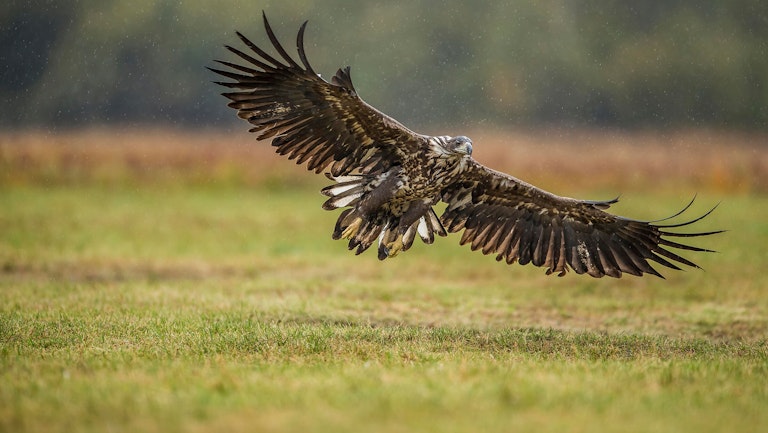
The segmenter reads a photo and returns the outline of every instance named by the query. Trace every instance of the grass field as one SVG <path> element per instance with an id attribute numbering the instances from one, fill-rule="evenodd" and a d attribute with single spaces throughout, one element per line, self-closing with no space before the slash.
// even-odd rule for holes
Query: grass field
<path id="1" fill-rule="evenodd" d="M 719 253 L 689 255 L 705 269 L 665 274 L 666 280 L 651 277 L 596 280 L 571 273 L 564 278 L 547 277 L 541 268 L 505 266 L 459 245 L 456 234 L 430 246 L 419 245 L 396 259 L 380 263 L 373 252 L 356 257 L 329 236 L 337 214 L 320 210 L 322 180 L 270 155 L 270 149 L 237 135 L 248 146 L 222 145 L 216 133 L 114 132 L 103 130 L 60 134 L 0 133 L 0 432 L 334 431 L 563 432 L 768 431 L 768 194 L 768 149 L 757 146 L 755 136 L 692 132 L 669 136 L 596 133 L 578 133 L 571 148 L 563 133 L 533 133 L 487 137 L 488 146 L 473 136 L 479 158 L 561 194 L 604 199 L 623 192 L 615 212 L 645 219 L 673 214 L 697 191 L 696 213 L 723 202 L 700 228 L 730 231 L 698 242 Z"/>

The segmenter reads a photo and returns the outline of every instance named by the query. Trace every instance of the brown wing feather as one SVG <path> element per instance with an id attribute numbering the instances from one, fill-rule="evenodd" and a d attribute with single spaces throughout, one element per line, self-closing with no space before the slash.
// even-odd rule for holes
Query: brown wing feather
<path id="1" fill-rule="evenodd" d="M 464 231 L 460 244 L 469 244 L 472 250 L 480 250 L 485 254 L 497 254 L 497 260 L 547 267 L 547 274 L 556 272 L 562 277 L 569 268 L 580 274 L 586 273 L 594 277 L 610 276 L 619 277 L 624 273 L 639 275 L 646 273 L 664 277 L 650 265 L 649 261 L 674 269 L 681 269 L 676 265 L 699 266 L 664 247 L 697 251 L 710 251 L 705 249 L 670 241 L 668 237 L 689 237 L 709 235 L 720 232 L 690 233 L 684 234 L 671 232 L 666 229 L 685 226 L 703 218 L 713 210 L 691 221 L 672 225 L 633 220 L 613 215 L 603 211 L 616 201 L 586 201 L 556 196 L 505 174 L 491 170 L 473 161 L 461 180 L 443 191 L 442 198 L 448 205 L 441 219 L 448 232 Z M 689 205 L 674 217 L 688 209 Z"/>
<path id="2" fill-rule="evenodd" d="M 424 141 L 420 136 L 366 103 L 358 96 L 350 78 L 349 67 L 339 70 L 329 83 L 316 74 L 307 60 L 303 42 L 306 22 L 300 28 L 297 39 L 297 48 L 301 64 L 295 61 L 280 44 L 264 15 L 264 24 L 269 40 L 282 60 L 271 56 L 241 34 L 237 33 L 242 42 L 251 50 L 252 55 L 227 45 L 228 49 L 248 64 L 244 65 L 223 61 L 217 62 L 235 71 L 208 68 L 234 82 L 216 82 L 223 86 L 238 90 L 222 94 L 232 101 L 227 105 L 238 110 L 238 115 L 252 124 L 251 132 L 259 132 L 258 139 L 273 138 L 272 144 L 278 152 L 318 173 L 331 166 L 330 172 L 335 176 L 348 174 L 354 171 L 383 171 L 417 151 Z"/>

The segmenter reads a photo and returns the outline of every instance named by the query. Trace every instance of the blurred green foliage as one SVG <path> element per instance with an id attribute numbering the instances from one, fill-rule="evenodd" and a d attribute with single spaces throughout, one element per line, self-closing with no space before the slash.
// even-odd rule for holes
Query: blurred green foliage
<path id="1" fill-rule="evenodd" d="M 349 63 L 359 92 L 369 102 L 411 126 L 450 125 L 458 131 L 470 124 L 567 124 L 630 127 L 674 127 L 707 126 L 741 129 L 768 129 L 768 3 L 760 0 L 656 0 L 643 2 L 594 0 L 498 1 L 483 2 L 410 0 L 390 2 L 296 1 L 108 0 L 11 0 L 0 6 L 0 125 L 7 127 L 107 123 L 177 123 L 185 125 L 209 125 L 234 121 L 205 67 L 215 58 L 232 59 L 221 45 L 238 43 L 233 30 L 238 29 L 262 45 L 266 42 L 260 16 L 264 8 L 285 45 L 292 49 L 299 24 L 310 19 L 306 42 L 312 66 L 326 77 Z"/>

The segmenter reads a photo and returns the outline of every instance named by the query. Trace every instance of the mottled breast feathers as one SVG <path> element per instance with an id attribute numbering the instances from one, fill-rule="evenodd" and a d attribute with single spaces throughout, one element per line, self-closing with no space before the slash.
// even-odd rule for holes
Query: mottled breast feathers
<path id="1" fill-rule="evenodd" d="M 250 123 L 259 140 L 270 139 L 278 152 L 318 173 L 325 172 L 338 183 L 322 190 L 329 198 L 324 205 L 325 209 L 348 208 L 341 212 L 333 237 L 350 239 L 350 248 L 361 254 L 379 237 L 379 258 L 393 257 L 400 251 L 407 251 L 417 233 L 427 243 L 450 232 L 463 232 L 460 242 L 507 263 L 533 264 L 561 276 L 569 270 L 595 277 L 651 274 L 662 277 L 651 263 L 678 270 L 680 265 L 699 267 L 673 250 L 711 251 L 671 240 L 677 238 L 706 236 L 720 231 L 681 233 L 674 230 L 695 223 L 710 214 L 714 208 L 700 216 L 677 224 L 661 224 L 667 220 L 639 221 L 610 214 L 605 210 L 616 201 L 588 201 L 557 196 L 510 176 L 490 169 L 471 159 L 471 142 L 464 136 L 458 149 L 444 147 L 452 137 L 430 137 L 416 133 L 369 105 L 360 98 L 351 80 L 349 67 L 338 70 L 329 82 L 320 77 L 309 64 L 304 47 L 305 22 L 299 30 L 296 42 L 298 61 L 282 47 L 264 15 L 266 34 L 277 55 L 269 54 L 238 32 L 238 36 L 249 52 L 229 46 L 225 47 L 244 62 L 216 61 L 229 70 L 208 68 L 232 81 L 216 82 L 230 89 L 224 95 L 240 117 Z M 432 170 L 446 165 L 449 158 L 457 158 L 457 150 L 462 161 L 457 170 Z M 444 214 L 438 218 L 432 206 L 440 199 L 447 204 Z M 677 217 L 690 207 L 691 203 L 672 217 Z"/>

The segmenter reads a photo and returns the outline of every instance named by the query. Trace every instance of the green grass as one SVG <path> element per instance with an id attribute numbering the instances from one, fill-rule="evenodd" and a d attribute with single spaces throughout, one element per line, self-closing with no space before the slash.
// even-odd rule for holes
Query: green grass
<path id="1" fill-rule="evenodd" d="M 315 187 L 145 186 L 77 184 L 69 186 L 21 186 L 0 188 L 0 431 L 335 431 L 477 431 L 594 432 L 765 431 L 768 427 L 768 279 L 764 271 L 768 250 L 768 198 L 759 195 L 728 197 L 700 194 L 696 211 L 723 199 L 723 204 L 701 228 L 731 230 L 699 243 L 720 253 L 691 255 L 706 271 L 665 272 L 666 278 L 593 279 L 572 274 L 564 278 L 547 277 L 540 268 L 498 265 L 493 259 L 459 246 L 457 235 L 439 239 L 433 246 L 419 245 L 395 259 L 380 263 L 372 252 L 357 258 L 329 236 L 337 214 L 320 210 L 322 199 Z M 625 195 L 616 212 L 648 219 L 674 212 L 687 198 L 665 193 Z"/>

